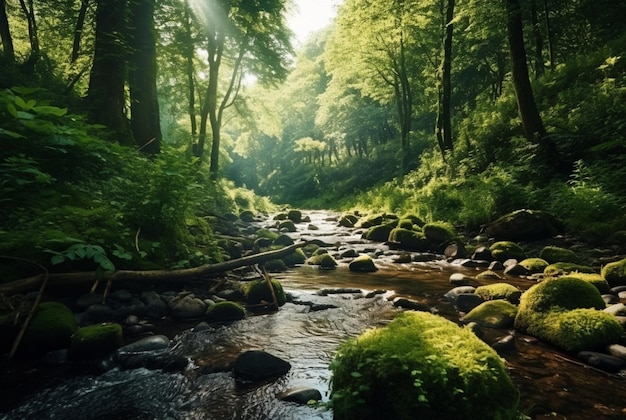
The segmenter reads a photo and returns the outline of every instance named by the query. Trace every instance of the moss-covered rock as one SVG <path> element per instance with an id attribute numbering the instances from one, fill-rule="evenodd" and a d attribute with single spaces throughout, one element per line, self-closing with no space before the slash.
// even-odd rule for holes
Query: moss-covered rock
<path id="1" fill-rule="evenodd" d="M 224 256 L 224 258 L 229 259 L 233 259 L 240 258 L 243 254 L 243 246 L 240 242 L 228 239 L 218 239 L 218 245 L 227 255 Z"/>
<path id="2" fill-rule="evenodd" d="M 208 307 L 206 313 L 206 320 L 209 322 L 228 322 L 243 319 L 245 318 L 246 314 L 245 308 L 236 302 L 228 301 L 222 301 Z"/>
<path id="3" fill-rule="evenodd" d="M 518 399 L 516 390 L 501 359 L 497 353 L 468 330 L 463 329 L 441 317 L 423 312 L 406 312 L 401 314 L 384 328 L 373 329 L 341 345 L 330 367 L 333 372 L 331 398 L 335 419 L 437 419 L 512 419 L 516 417 Z"/>
<path id="4" fill-rule="evenodd" d="M 122 345 L 123 334 L 121 325 L 116 323 L 106 323 L 82 327 L 78 328 L 72 337 L 69 355 L 72 359 L 89 359 L 103 357 L 114 351 Z"/>
<path id="5" fill-rule="evenodd" d="M 359 219 L 356 215 L 352 214 L 343 214 L 338 222 L 338 226 L 350 228 L 355 226 Z"/>
<path id="6" fill-rule="evenodd" d="M 482 327 L 493 328 L 509 328 L 513 326 L 518 307 L 506 300 L 499 299 L 484 302 L 473 309 L 462 318 L 464 323 L 475 322 Z"/>
<path id="7" fill-rule="evenodd" d="M 502 278 L 501 276 L 494 271 L 490 270 L 485 270 L 477 275 L 475 279 L 482 281 L 486 281 L 501 280 Z"/>
<path id="8" fill-rule="evenodd" d="M 351 261 L 349 265 L 349 270 L 356 272 L 374 272 L 378 270 L 374 263 L 373 259 L 367 255 L 361 255 L 352 261 Z"/>
<path id="9" fill-rule="evenodd" d="M 499 261 L 505 261 L 509 259 L 514 259 L 518 261 L 524 260 L 526 258 L 526 254 L 519 245 L 513 242 L 509 241 L 500 241 L 492 244 L 489 248 L 492 254 L 493 258 Z"/>
<path id="10" fill-rule="evenodd" d="M 404 215 L 399 218 L 402 219 L 408 219 L 413 223 L 411 224 L 418 226 L 418 227 L 422 227 L 426 224 L 425 223 L 420 217 L 410 213 Z"/>
<path id="11" fill-rule="evenodd" d="M 422 228 L 423 233 L 427 240 L 434 245 L 438 245 L 446 243 L 456 238 L 457 236 L 453 226 L 451 224 L 443 222 L 432 222 L 424 225 Z"/>
<path id="12" fill-rule="evenodd" d="M 301 248 L 298 248 L 292 253 L 282 258 L 284 262 L 288 267 L 292 267 L 297 265 L 304 264 L 307 258 L 304 252 Z"/>
<path id="13" fill-rule="evenodd" d="M 272 292 L 269 287 L 267 281 L 263 279 L 264 280 L 257 280 L 250 283 L 245 290 L 246 302 L 249 305 L 255 305 L 265 303 L 272 303 L 273 299 Z M 286 296 L 281 283 L 276 280 L 271 279 L 272 288 L 276 297 L 277 302 L 279 306 L 283 306 L 286 302 Z"/>
<path id="14" fill-rule="evenodd" d="M 596 271 L 591 267 L 577 264 L 573 263 L 561 262 L 548 265 L 544 270 L 544 274 L 547 276 L 552 276 L 567 275 L 571 273 L 577 272 L 584 273 L 593 273 Z"/>
<path id="15" fill-rule="evenodd" d="M 396 244 L 403 249 L 417 251 L 427 251 L 429 247 L 429 242 L 421 232 L 403 228 L 394 228 L 389 234 L 388 241 Z"/>
<path id="16" fill-rule="evenodd" d="M 294 240 L 289 236 L 285 234 L 280 234 L 274 241 L 273 239 L 272 245 L 274 246 L 278 246 L 282 247 L 287 246 L 294 244 Z"/>
<path id="17" fill-rule="evenodd" d="M 413 229 L 413 224 L 411 220 L 409 219 L 399 219 L 397 227 L 400 228 L 411 230 Z"/>
<path id="18" fill-rule="evenodd" d="M 561 223 L 557 221 L 555 217 L 546 212 L 534 210 L 522 209 L 505 215 L 492 222 L 488 223 L 485 227 L 485 231 L 488 236 L 500 240 L 516 241 L 525 240 L 535 240 L 553 236 L 559 232 L 562 228 Z"/>
<path id="19" fill-rule="evenodd" d="M 517 287 L 510 284 L 501 282 L 477 287 L 474 293 L 482 297 L 485 301 L 501 299 L 504 299 L 512 303 L 517 303 L 521 295 L 521 291 Z"/>
<path id="20" fill-rule="evenodd" d="M 604 309 L 606 305 L 597 288 L 588 282 L 573 277 L 559 277 L 553 279 L 549 279 L 535 285 L 522 294 L 515 322 L 515 328 L 524 331 L 530 330 L 535 331 L 541 325 L 546 314 L 552 311 L 560 311 L 584 308 Z"/>
<path id="21" fill-rule="evenodd" d="M 279 234 L 275 232 L 265 228 L 258 229 L 255 234 L 259 238 L 264 238 L 268 239 L 272 241 L 276 240 L 280 235 Z"/>
<path id="22" fill-rule="evenodd" d="M 555 246 L 545 246 L 541 251 L 539 257 L 545 260 L 550 264 L 561 262 L 580 264 L 581 261 L 577 254 L 572 251 L 571 250 Z"/>
<path id="23" fill-rule="evenodd" d="M 41 354 L 55 349 L 68 348 L 73 334 L 77 327 L 77 323 L 73 313 L 68 307 L 58 302 L 44 302 L 39 305 L 24 335 L 19 348 L 19 353 L 37 354 Z"/>
<path id="24" fill-rule="evenodd" d="M 538 273 L 542 273 L 549 264 L 546 260 L 539 258 L 534 257 L 532 258 L 526 258 L 519 262 L 519 265 L 525 268 L 528 272 L 533 274 Z"/>
<path id="25" fill-rule="evenodd" d="M 393 220 L 384 224 L 383 224 L 370 227 L 364 234 L 364 238 L 372 241 L 379 242 L 383 242 L 388 240 L 390 232 L 397 226 L 398 220 Z"/>
<path id="26" fill-rule="evenodd" d="M 364 228 L 369 228 L 387 223 L 393 221 L 397 222 L 398 217 L 396 215 L 383 213 L 379 213 L 361 218 L 358 224 L 359 227 Z"/>
<path id="27" fill-rule="evenodd" d="M 574 272 L 576 273 L 571 273 L 566 276 L 568 277 L 577 278 L 588 282 L 595 286 L 601 294 L 606 294 L 610 293 L 610 287 L 608 283 L 600 274 L 594 273 L 586 273 Z"/>
<path id="28" fill-rule="evenodd" d="M 287 218 L 293 222 L 296 223 L 301 223 L 302 221 L 302 212 L 296 209 L 292 209 L 287 212 Z"/>
<path id="29" fill-rule="evenodd" d="M 295 223 L 291 220 L 284 220 L 279 223 L 278 227 L 279 231 L 296 232 L 297 230 Z"/>
<path id="30" fill-rule="evenodd" d="M 249 222 L 247 223 L 253 222 L 255 217 L 253 212 L 249 210 L 245 210 L 240 213 L 239 218 L 244 222 Z"/>
<path id="31" fill-rule="evenodd" d="M 331 269 L 329 268 L 334 268 L 338 265 L 335 259 L 331 255 L 327 253 L 322 253 L 324 254 L 319 254 L 311 256 L 306 262 L 310 265 L 318 265 L 322 268 Z"/>
<path id="32" fill-rule="evenodd" d="M 278 272 L 282 272 L 287 270 L 287 266 L 285 263 L 282 259 L 272 259 L 274 260 L 269 260 L 263 263 L 263 267 L 269 272 L 277 273 Z"/>
<path id="33" fill-rule="evenodd" d="M 553 311 L 547 314 L 539 323 L 529 325 L 527 332 L 566 351 L 575 352 L 586 350 L 597 350 L 604 349 L 607 345 L 615 343 L 619 340 L 623 333 L 623 329 L 614 316 L 595 309 L 576 309 L 568 311 Z"/>
<path id="34" fill-rule="evenodd" d="M 603 267 L 601 271 L 601 275 L 605 278 L 611 287 L 626 285 L 626 258 L 615 262 L 609 263 Z"/>

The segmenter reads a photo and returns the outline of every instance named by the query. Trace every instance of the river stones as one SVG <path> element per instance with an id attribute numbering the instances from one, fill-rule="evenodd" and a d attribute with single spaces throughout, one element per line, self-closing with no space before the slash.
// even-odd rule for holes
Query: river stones
<path id="1" fill-rule="evenodd" d="M 394 298 L 393 303 L 394 307 L 396 307 L 413 310 L 418 311 L 423 311 L 428 312 L 431 308 L 423 303 L 416 300 L 409 299 L 405 298 L 399 298 Z"/>
<path id="2" fill-rule="evenodd" d="M 444 297 L 448 300 L 452 302 L 455 302 L 457 298 L 460 294 L 473 294 L 476 288 L 473 286 L 459 286 L 450 290 L 444 294 Z"/>
<path id="3" fill-rule="evenodd" d="M 261 382 L 277 378 L 289 372 L 291 368 L 291 364 L 286 361 L 264 351 L 258 350 L 248 350 L 238 356 L 234 364 L 234 372 L 235 378 L 239 383 Z"/>
<path id="4" fill-rule="evenodd" d="M 192 294 L 181 294 L 172 299 L 169 303 L 170 311 L 170 315 L 175 319 L 192 319 L 203 318 L 207 309 L 206 304 L 203 300 L 196 297 Z"/>
<path id="5" fill-rule="evenodd" d="M 278 394 L 276 397 L 284 401 L 292 402 L 305 405 L 312 401 L 320 401 L 322 398 L 320 391 L 314 388 L 302 387 L 298 388 L 292 388 Z"/>
<path id="6" fill-rule="evenodd" d="M 475 280 L 474 279 L 461 273 L 453 273 L 449 278 L 450 283 L 458 286 L 462 286 L 467 285 L 473 282 Z"/>
<path id="7" fill-rule="evenodd" d="M 461 293 L 456 296 L 455 303 L 455 308 L 459 311 L 465 313 L 469 312 L 484 302 L 484 299 L 480 296 L 476 294 L 472 293 Z"/>
<path id="8" fill-rule="evenodd" d="M 119 355 L 131 353 L 148 352 L 148 351 L 163 350 L 168 348 L 170 344 L 170 341 L 168 337 L 164 335 L 156 335 L 147 337 L 126 345 L 121 347 L 117 349 L 116 354 Z"/>
<path id="9" fill-rule="evenodd" d="M 484 327 L 501 329 L 512 327 L 514 322 L 517 311 L 517 307 L 511 303 L 505 300 L 500 299 L 483 302 L 463 317 L 462 322 L 475 322 Z"/>
<path id="10" fill-rule="evenodd" d="M 613 373 L 616 373 L 623 369 L 626 369 L 626 360 L 613 356 L 602 353 L 591 351 L 582 351 L 577 354 L 577 358 L 583 361 L 589 365 L 598 369 Z"/>
<path id="11" fill-rule="evenodd" d="M 361 255 L 353 260 L 349 265 L 349 270 L 355 272 L 374 272 L 378 270 L 378 269 L 375 265 L 373 260 L 370 256 L 366 255 Z"/>

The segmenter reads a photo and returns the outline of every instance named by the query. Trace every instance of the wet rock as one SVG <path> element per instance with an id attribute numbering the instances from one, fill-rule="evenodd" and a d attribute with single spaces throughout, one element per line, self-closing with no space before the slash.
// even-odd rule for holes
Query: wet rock
<path id="1" fill-rule="evenodd" d="M 477 280 L 487 280 L 489 281 L 500 280 L 503 278 L 495 272 L 491 270 L 485 270 L 476 276 Z"/>
<path id="2" fill-rule="evenodd" d="M 272 244 L 276 246 L 288 246 L 294 244 L 294 240 L 290 237 L 288 235 L 282 234 L 279 237 L 274 240 Z"/>
<path id="3" fill-rule="evenodd" d="M 517 307 L 511 303 L 505 300 L 493 300 L 484 302 L 473 309 L 466 315 L 462 318 L 463 322 L 475 322 L 484 327 L 493 328 L 507 328 L 512 327 L 514 322 L 517 311 Z"/>
<path id="4" fill-rule="evenodd" d="M 470 311 L 484 302 L 483 298 L 473 293 L 461 293 L 456 297 L 455 304 L 455 308 L 459 311 L 465 313 L 470 312 Z"/>
<path id="5" fill-rule="evenodd" d="M 397 307 L 412 310 L 420 311 L 429 312 L 430 310 L 429 306 L 421 302 L 415 300 L 404 298 L 394 298 L 393 303 L 394 307 Z"/>
<path id="6" fill-rule="evenodd" d="M 506 336 L 498 339 L 490 346 L 493 348 L 500 354 L 508 352 L 515 351 L 516 349 L 515 336 L 514 334 L 510 334 Z"/>
<path id="7" fill-rule="evenodd" d="M 613 356 L 602 353 L 590 351 L 582 351 L 577 354 L 577 358 L 583 361 L 592 367 L 612 373 L 616 373 L 623 369 L 626 369 L 626 360 Z"/>
<path id="8" fill-rule="evenodd" d="M 511 275 L 521 276 L 530 274 L 530 272 L 527 268 L 520 264 L 516 263 L 510 265 L 505 268 L 504 273 L 504 274 Z"/>
<path id="9" fill-rule="evenodd" d="M 99 303 L 100 304 L 94 304 L 88 307 L 85 313 L 87 321 L 92 324 L 115 320 L 116 314 L 115 310 L 108 305 Z"/>
<path id="10" fill-rule="evenodd" d="M 490 262 L 485 260 L 460 259 L 459 260 L 455 260 L 451 262 L 452 265 L 456 265 L 469 268 L 485 267 L 489 266 Z"/>
<path id="11" fill-rule="evenodd" d="M 121 302 L 129 302 L 133 297 L 133 295 L 128 291 L 124 289 L 119 289 L 112 292 L 108 295 L 108 298 L 111 299 Z"/>
<path id="12" fill-rule="evenodd" d="M 418 253 L 412 256 L 413 263 L 414 262 L 428 262 L 437 260 L 441 259 L 441 256 L 437 254 L 431 253 Z"/>
<path id="13" fill-rule="evenodd" d="M 620 298 L 612 294 L 603 294 L 602 297 L 606 304 L 608 305 L 612 305 L 620 302 Z"/>
<path id="14" fill-rule="evenodd" d="M 411 254 L 407 253 L 396 254 L 392 259 L 392 261 L 399 264 L 412 262 L 412 258 Z"/>
<path id="15" fill-rule="evenodd" d="M 332 309 L 337 308 L 337 306 L 332 304 L 324 304 L 312 303 L 309 307 L 309 311 L 312 312 L 316 312 L 324 310 Z"/>
<path id="16" fill-rule="evenodd" d="M 447 246 L 444 251 L 444 255 L 449 259 L 467 258 L 469 255 L 468 251 L 462 243 L 454 243 Z"/>
<path id="17" fill-rule="evenodd" d="M 340 258 L 355 258 L 359 256 L 359 252 L 352 248 L 350 248 L 348 249 L 342 250 L 339 255 Z"/>
<path id="18" fill-rule="evenodd" d="M 501 261 L 492 261 L 488 266 L 489 270 L 497 271 L 501 271 L 505 268 Z"/>
<path id="19" fill-rule="evenodd" d="M 480 246 L 472 253 L 471 258 L 473 260 L 484 260 L 489 261 L 493 260 L 493 257 L 491 251 L 488 247 L 484 246 Z"/>
<path id="20" fill-rule="evenodd" d="M 452 284 L 460 286 L 464 285 L 468 285 L 474 281 L 474 279 L 465 275 L 461 273 L 453 273 L 449 278 L 449 282 Z"/>
<path id="21" fill-rule="evenodd" d="M 459 286 L 450 290 L 444 294 L 444 297 L 448 300 L 452 302 L 455 302 L 457 298 L 460 294 L 473 294 L 475 290 L 475 287 L 471 286 Z"/>
<path id="22" fill-rule="evenodd" d="M 353 260 L 349 265 L 349 270 L 355 272 L 374 272 L 378 270 L 373 261 L 371 257 L 366 255 L 361 255 Z"/>
<path id="23" fill-rule="evenodd" d="M 169 303 L 170 311 L 170 315 L 175 319 L 192 319 L 204 317 L 207 308 L 205 302 L 191 294 L 188 295 L 178 296 Z"/>
<path id="24" fill-rule="evenodd" d="M 513 241 L 530 239 L 534 240 L 551 237 L 557 234 L 561 228 L 561 224 L 550 214 L 540 211 L 522 209 L 508 214 L 494 221 L 487 224 L 484 228 L 487 235 L 498 240 L 509 240 Z"/>
<path id="25" fill-rule="evenodd" d="M 625 346 L 618 344 L 614 344 L 607 347 L 608 352 L 611 356 L 616 357 L 623 360 L 626 360 L 626 346 Z"/>
<path id="26" fill-rule="evenodd" d="M 234 371 L 235 379 L 239 382 L 261 382 L 277 378 L 289 372 L 291 368 L 291 364 L 286 361 L 266 352 L 258 350 L 249 350 L 239 355 L 234 364 Z"/>
<path id="27" fill-rule="evenodd" d="M 315 231 L 319 230 L 319 227 L 318 226 L 313 224 L 309 224 L 307 227 L 308 230 Z"/>
<path id="28" fill-rule="evenodd" d="M 323 296 L 331 295 L 336 294 L 362 294 L 362 290 L 361 289 L 353 288 L 335 288 L 333 289 L 322 289 L 317 292 L 318 295 Z"/>
<path id="29" fill-rule="evenodd" d="M 118 348 L 116 352 L 117 355 L 121 355 L 121 354 L 145 352 L 159 350 L 163 350 L 168 348 L 170 344 L 170 341 L 168 337 L 164 335 L 156 335 L 154 336 L 150 336 Z"/>
<path id="30" fill-rule="evenodd" d="M 615 316 L 626 316 L 626 305 L 622 303 L 617 303 L 615 304 L 610 306 L 604 309 L 603 311 L 607 313 L 611 314 Z"/>
<path id="31" fill-rule="evenodd" d="M 81 296 L 76 300 L 75 305 L 76 310 L 79 312 L 85 311 L 89 306 L 96 304 L 102 304 L 103 300 L 103 294 L 94 294 L 90 293 Z"/>
<path id="32" fill-rule="evenodd" d="M 141 298 L 146 305 L 145 312 L 146 316 L 150 319 L 159 319 L 166 315 L 167 311 L 167 306 L 159 294 L 153 291 L 141 293 Z"/>
<path id="33" fill-rule="evenodd" d="M 300 388 L 292 388 L 285 391 L 277 395 L 277 399 L 278 398 L 284 401 L 292 402 L 305 405 L 312 401 L 320 401 L 322 398 L 320 391 L 314 388 L 302 387 Z"/>

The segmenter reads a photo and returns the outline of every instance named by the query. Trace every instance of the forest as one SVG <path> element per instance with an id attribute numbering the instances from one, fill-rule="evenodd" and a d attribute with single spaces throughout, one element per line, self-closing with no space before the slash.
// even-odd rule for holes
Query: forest
<path id="1" fill-rule="evenodd" d="M 2 0 L 0 7 L 0 142 L 0 252 L 3 281 L 24 277 L 40 269 L 16 261 L 30 261 L 53 271 L 182 268 L 223 261 L 228 256 L 218 240 L 242 211 L 269 212 L 284 207 L 346 211 L 412 213 L 428 221 L 447 221 L 467 232 L 478 232 L 482 225 L 510 211 L 525 208 L 548 211 L 560 220 L 569 232 L 591 243 L 623 242 L 626 235 L 626 99 L 626 3 L 603 0 L 397 0 L 391 1 L 343 0 L 333 23 L 294 49 L 285 16 L 293 4 L 288 0 Z"/>

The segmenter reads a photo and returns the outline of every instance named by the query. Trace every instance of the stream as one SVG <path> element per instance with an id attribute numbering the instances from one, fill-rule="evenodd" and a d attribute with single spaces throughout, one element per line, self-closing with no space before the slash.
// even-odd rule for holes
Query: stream
<path id="1" fill-rule="evenodd" d="M 120 370 L 116 368 L 101 374 L 87 373 L 64 366 L 24 366 L 18 375 L 0 375 L 0 418 L 13 419 L 252 419 L 332 419 L 332 411 L 322 406 L 300 405 L 280 400 L 275 396 L 288 389 L 302 387 L 317 388 L 321 393 L 323 402 L 328 401 L 330 374 L 328 366 L 338 345 L 369 328 L 385 325 L 398 310 L 391 301 L 394 296 L 416 300 L 449 319 L 458 323 L 459 315 L 443 295 L 453 287 L 448 281 L 452 272 L 474 276 L 481 271 L 451 265 L 443 261 L 401 264 L 393 262 L 394 253 L 380 244 L 365 243 L 355 229 L 339 228 L 328 212 L 307 212 L 312 221 L 299 226 L 295 239 L 315 238 L 376 255 L 377 273 L 352 273 L 342 260 L 336 270 L 321 270 L 313 266 L 302 266 L 276 275 L 291 299 L 276 313 L 249 316 L 243 320 L 224 325 L 212 325 L 208 330 L 193 331 L 194 324 L 172 326 L 166 334 L 172 339 L 172 352 L 190 359 L 192 364 L 181 374 L 146 369 Z M 520 392 L 520 407 L 527 418 L 540 419 L 626 418 L 626 383 L 623 377 L 595 370 L 545 344 L 519 333 L 515 337 L 516 350 L 504 353 L 513 380 Z M 226 366 L 242 352 L 251 349 L 261 349 L 290 362 L 292 367 L 289 373 L 275 381 L 252 387 L 243 387 L 236 384 L 231 371 L 214 367 Z M 505 281 L 524 289 L 533 285 L 530 280 L 508 276 Z M 510 333 L 505 330 L 491 330 L 484 339 L 490 343 Z M 318 293 L 338 288 L 362 290 L 343 293 Z M 328 309 L 312 310 L 313 306 Z"/>

